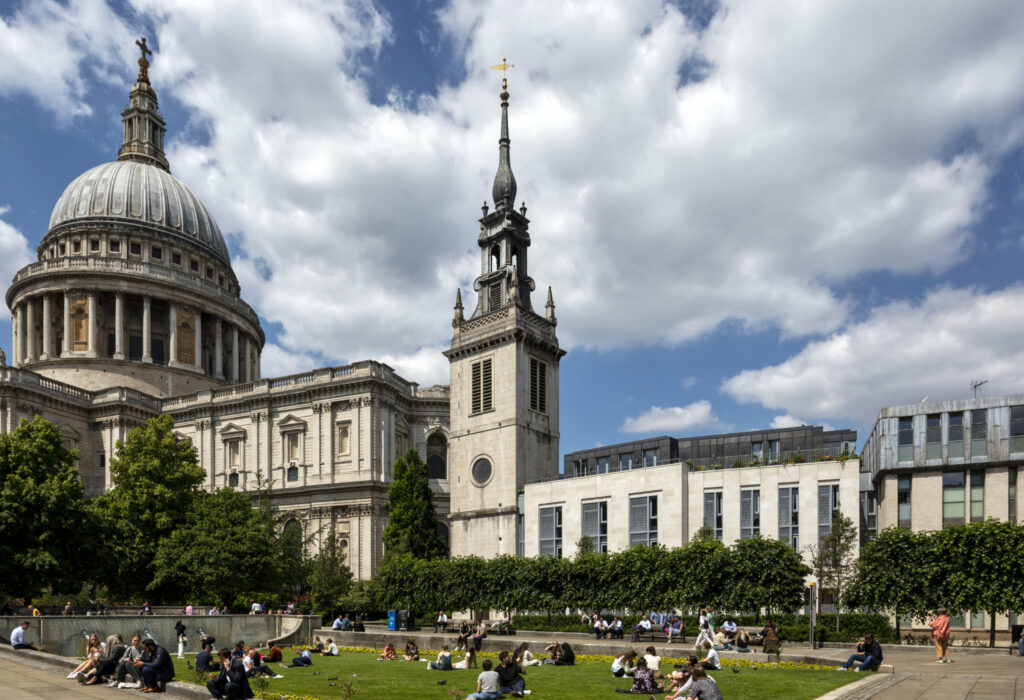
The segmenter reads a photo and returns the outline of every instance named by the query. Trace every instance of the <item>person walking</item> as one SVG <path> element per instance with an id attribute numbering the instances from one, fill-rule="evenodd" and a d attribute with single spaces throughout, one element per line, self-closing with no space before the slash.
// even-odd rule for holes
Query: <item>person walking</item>
<path id="1" fill-rule="evenodd" d="M 950 636 L 950 621 L 945 608 L 938 608 L 935 617 L 928 623 L 932 630 L 932 638 L 935 646 L 936 654 L 936 663 L 950 663 L 948 648 Z"/>

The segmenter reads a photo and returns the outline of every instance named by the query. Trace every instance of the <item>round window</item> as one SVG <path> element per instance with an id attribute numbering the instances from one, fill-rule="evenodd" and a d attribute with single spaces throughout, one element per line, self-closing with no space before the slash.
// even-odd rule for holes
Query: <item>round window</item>
<path id="1" fill-rule="evenodd" d="M 478 485 L 482 485 L 490 479 L 492 472 L 492 466 L 490 461 L 486 458 L 480 458 L 474 462 L 472 469 L 472 478 Z"/>

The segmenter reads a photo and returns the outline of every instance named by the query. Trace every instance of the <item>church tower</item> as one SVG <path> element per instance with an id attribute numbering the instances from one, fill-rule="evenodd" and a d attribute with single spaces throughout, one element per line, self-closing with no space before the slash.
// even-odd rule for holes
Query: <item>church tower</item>
<path id="1" fill-rule="evenodd" d="M 518 495 L 528 481 L 558 477 L 559 448 L 559 361 L 565 353 L 558 345 L 553 297 L 548 287 L 544 316 L 534 312 L 530 296 L 536 287 L 528 269 L 529 229 L 525 202 L 517 212 L 514 208 L 517 187 L 510 163 L 507 80 L 502 79 L 499 166 L 492 187 L 493 211 L 484 203 L 478 240 L 481 254 L 480 275 L 475 279 L 476 307 L 469 318 L 465 318 L 461 292 L 457 292 L 451 346 L 445 353 L 450 363 L 451 390 L 449 459 L 451 543 L 452 554 L 475 554 L 487 557 L 521 553 L 522 522 Z"/>

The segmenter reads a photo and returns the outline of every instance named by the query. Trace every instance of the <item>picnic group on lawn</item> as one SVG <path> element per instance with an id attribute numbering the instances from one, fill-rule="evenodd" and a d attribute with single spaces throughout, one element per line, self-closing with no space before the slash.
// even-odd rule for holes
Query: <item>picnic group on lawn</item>
<path id="1" fill-rule="evenodd" d="M 718 700 L 722 697 L 712 674 L 722 668 L 719 651 L 750 652 L 755 644 L 768 654 L 781 651 L 777 628 L 769 619 L 755 636 L 740 628 L 734 619 L 727 617 L 719 627 L 713 609 L 701 609 L 694 646 L 698 653 L 665 674 L 655 645 L 647 646 L 641 654 L 631 649 L 615 655 L 611 665 L 612 677 L 632 679 L 631 688 L 617 688 L 615 692 L 651 695 L 664 692 L 666 700 L 685 697 Z M 574 666 L 576 655 L 570 643 L 554 641 L 542 650 L 547 658 L 536 658 L 526 641 L 511 651 L 500 651 L 496 663 L 490 659 L 477 660 L 487 632 L 504 632 L 510 623 L 507 615 L 495 624 L 461 622 L 457 628 L 454 649 L 464 655 L 456 661 L 451 646 L 445 642 L 435 659 L 423 658 L 414 639 L 408 639 L 402 652 L 388 641 L 377 660 L 424 662 L 426 671 L 447 671 L 480 669 L 475 691 L 467 696 L 476 700 L 497 700 L 505 695 L 521 698 L 533 692 L 526 688 L 526 668 L 543 665 Z M 161 692 L 175 674 L 170 652 L 151 638 L 134 633 L 126 645 L 121 634 L 115 633 L 101 641 L 95 633 L 89 636 L 85 658 L 67 677 L 84 684 L 138 689 L 146 693 Z M 332 637 L 323 642 L 318 635 L 309 648 L 299 648 L 286 667 L 281 649 L 274 645 L 264 654 L 242 641 L 215 651 L 215 638 L 199 633 L 200 647 L 191 670 L 211 676 L 206 685 L 212 697 L 239 700 L 255 697 L 248 680 L 260 674 L 276 679 L 284 677 L 269 666 L 272 662 L 289 669 L 313 666 L 313 656 L 338 657 L 341 651 Z M 679 616 L 654 612 L 642 615 L 632 630 L 633 643 L 660 630 L 671 644 L 685 639 L 685 628 Z M 859 663 L 855 671 L 877 671 L 883 659 L 883 650 L 872 634 L 865 634 L 848 660 L 836 670 L 844 671 Z M 940 608 L 929 622 L 938 663 L 949 663 L 950 621 L 945 609 Z M 597 639 L 624 639 L 625 630 L 619 616 L 609 620 L 586 612 L 581 618 L 582 625 L 589 626 Z M 331 629 L 341 631 L 365 631 L 365 615 L 339 614 Z M 36 648 L 24 638 L 32 623 L 26 620 L 12 630 L 9 641 L 15 650 Z M 174 626 L 178 644 L 178 658 L 182 660 L 188 640 L 188 627 L 179 619 Z M 448 632 L 449 617 L 441 611 L 434 624 L 435 632 Z M 152 615 L 148 602 L 139 614 Z M 258 614 L 255 604 L 250 614 Z"/>

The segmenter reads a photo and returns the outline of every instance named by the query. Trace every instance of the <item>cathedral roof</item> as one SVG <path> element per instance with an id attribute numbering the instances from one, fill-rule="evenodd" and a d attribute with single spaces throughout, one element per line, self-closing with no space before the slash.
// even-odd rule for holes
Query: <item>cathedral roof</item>
<path id="1" fill-rule="evenodd" d="M 119 160 L 97 166 L 85 172 L 69 184 L 54 207 L 49 224 L 51 233 L 56 227 L 73 223 L 121 221 L 166 234 L 189 244 L 197 245 L 230 266 L 228 249 L 216 222 L 196 195 L 167 171 L 153 164 L 130 160 Z"/>

